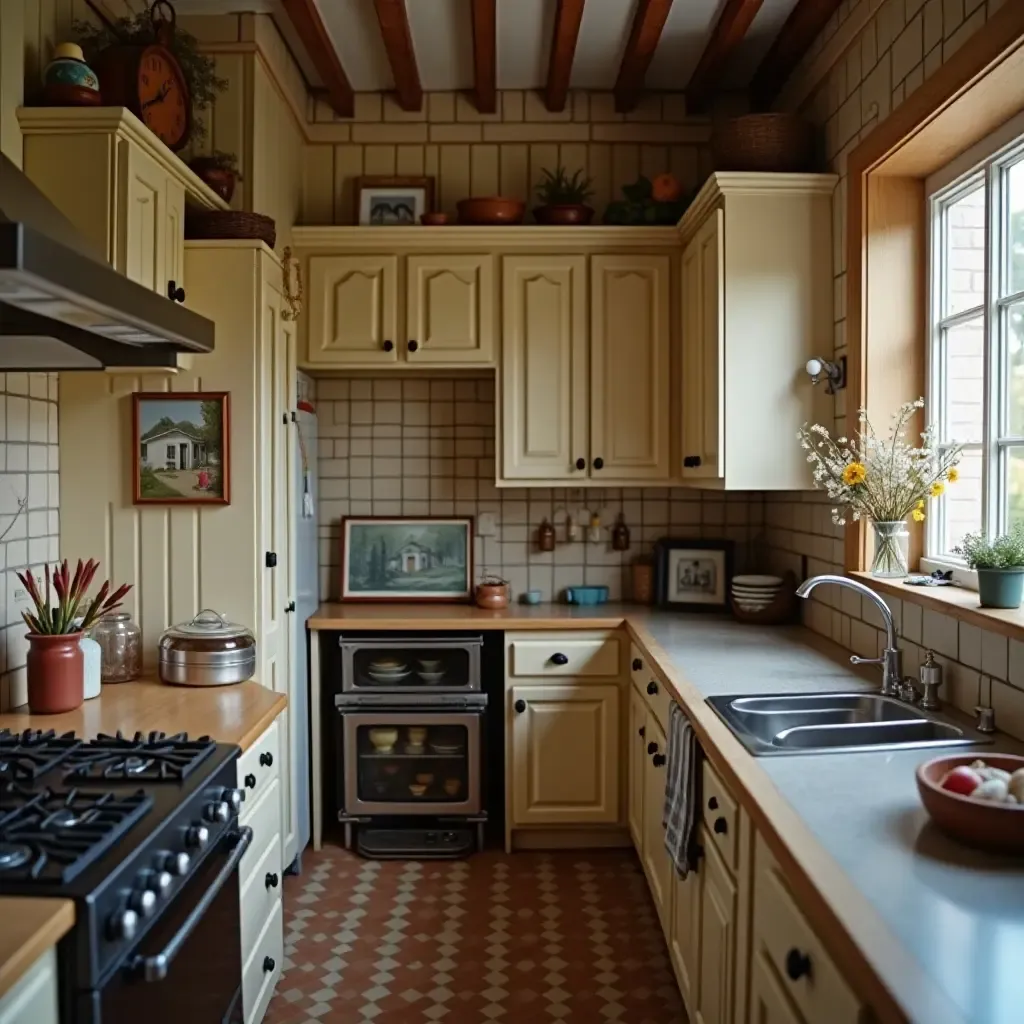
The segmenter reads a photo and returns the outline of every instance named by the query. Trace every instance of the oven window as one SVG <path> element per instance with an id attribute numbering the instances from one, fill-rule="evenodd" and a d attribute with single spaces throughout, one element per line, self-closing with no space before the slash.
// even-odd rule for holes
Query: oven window
<path id="1" fill-rule="evenodd" d="M 353 654 L 355 685 L 362 687 L 383 688 L 392 689 L 396 688 L 467 687 L 471 684 L 470 651 L 466 647 L 448 648 L 411 645 L 399 648 L 375 648 L 371 646 L 358 649 Z"/>
<path id="2" fill-rule="evenodd" d="M 425 717 L 422 725 L 360 725 L 356 730 L 358 794 L 361 801 L 406 803 L 417 801 L 436 803 L 460 803 L 467 800 L 469 744 L 468 728 L 464 725 L 431 723 L 430 717 Z"/>

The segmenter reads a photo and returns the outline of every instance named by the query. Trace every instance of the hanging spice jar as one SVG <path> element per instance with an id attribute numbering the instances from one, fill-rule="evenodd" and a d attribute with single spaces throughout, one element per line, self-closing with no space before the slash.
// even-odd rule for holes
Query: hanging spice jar
<path id="1" fill-rule="evenodd" d="M 550 552 L 554 550 L 555 546 L 555 529 L 546 517 L 537 531 L 537 542 L 540 551 Z"/>
<path id="2" fill-rule="evenodd" d="M 612 549 L 618 551 L 625 551 L 630 549 L 630 532 L 628 527 L 625 523 L 623 515 L 620 514 L 612 531 Z"/>

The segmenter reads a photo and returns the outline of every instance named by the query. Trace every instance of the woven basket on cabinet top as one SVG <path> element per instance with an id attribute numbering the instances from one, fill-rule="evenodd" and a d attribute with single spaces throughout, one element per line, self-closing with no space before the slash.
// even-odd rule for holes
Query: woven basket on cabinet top
<path id="1" fill-rule="evenodd" d="M 186 239 L 261 239 L 272 249 L 276 240 L 276 226 L 273 219 L 265 215 L 243 211 L 225 210 L 194 210 L 190 209 L 186 211 L 185 235 Z"/>
<path id="2" fill-rule="evenodd" d="M 715 123 L 712 138 L 712 145 L 716 171 L 798 172 L 812 169 L 814 161 L 814 133 L 812 125 L 793 113 L 758 113 L 725 119 Z"/>

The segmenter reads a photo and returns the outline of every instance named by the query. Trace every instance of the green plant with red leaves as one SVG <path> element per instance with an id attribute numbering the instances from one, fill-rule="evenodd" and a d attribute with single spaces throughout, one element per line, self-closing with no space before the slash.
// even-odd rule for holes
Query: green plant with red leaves
<path id="1" fill-rule="evenodd" d="M 32 633 L 39 635 L 63 635 L 86 631 L 92 627 L 101 616 L 120 607 L 123 598 L 131 588 L 131 584 L 125 584 L 110 592 L 110 581 L 105 581 L 96 596 L 89 602 L 86 596 L 100 563 L 91 559 L 85 564 L 79 559 L 73 579 L 70 575 L 67 559 L 52 568 L 52 587 L 57 599 L 57 606 L 51 606 L 51 571 L 49 565 L 45 566 L 45 593 L 41 593 L 31 570 L 17 573 L 18 578 L 25 587 L 35 606 L 35 614 L 22 611 L 22 617 Z M 83 605 L 85 609 L 78 623 Z"/>

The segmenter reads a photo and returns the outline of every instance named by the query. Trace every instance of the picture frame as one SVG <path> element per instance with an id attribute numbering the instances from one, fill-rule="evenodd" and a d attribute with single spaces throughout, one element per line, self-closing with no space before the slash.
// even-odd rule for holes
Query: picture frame
<path id="1" fill-rule="evenodd" d="M 349 516 L 342 519 L 340 599 L 344 602 L 466 603 L 472 600 L 474 586 L 473 563 L 473 517 L 415 516 Z"/>
<path id="2" fill-rule="evenodd" d="M 132 394 L 132 462 L 133 502 L 137 505 L 230 505 L 230 401 L 228 392 L 162 392 L 137 392 Z"/>
<path id="3" fill-rule="evenodd" d="M 690 611 L 704 611 L 727 612 L 729 607 L 729 587 L 733 572 L 734 542 L 730 540 L 664 538 L 656 542 L 654 549 L 654 584 L 655 602 L 659 607 Z"/>
<path id="4" fill-rule="evenodd" d="M 425 176 L 358 176 L 354 183 L 354 222 L 362 226 L 409 226 L 418 224 L 422 215 L 433 211 L 434 197 L 434 178 Z"/>

